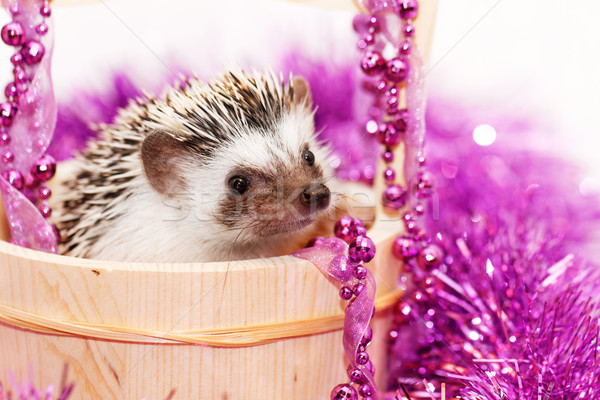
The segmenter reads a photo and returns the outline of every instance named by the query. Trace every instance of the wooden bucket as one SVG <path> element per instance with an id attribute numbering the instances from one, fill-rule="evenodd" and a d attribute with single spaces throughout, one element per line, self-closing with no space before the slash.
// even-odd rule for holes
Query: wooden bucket
<path id="1" fill-rule="evenodd" d="M 42 253 L 0 241 L 0 372 L 13 371 L 17 377 L 26 377 L 33 365 L 33 382 L 39 387 L 61 382 L 64 365 L 68 366 L 68 379 L 76 383 L 72 399 L 165 399 L 173 390 L 177 399 L 326 399 L 334 385 L 347 380 L 342 344 L 343 304 L 335 287 L 309 262 L 289 256 L 227 263 L 176 264 L 127 263 L 95 261 Z M 378 245 L 377 258 L 369 264 L 377 279 L 377 311 L 373 324 L 375 335 L 370 354 L 378 372 L 385 372 L 385 337 L 388 331 L 389 311 L 399 294 L 395 286 L 400 263 L 391 256 L 392 231 L 370 233 Z M 378 381 L 384 380 L 384 373 L 378 373 Z"/>

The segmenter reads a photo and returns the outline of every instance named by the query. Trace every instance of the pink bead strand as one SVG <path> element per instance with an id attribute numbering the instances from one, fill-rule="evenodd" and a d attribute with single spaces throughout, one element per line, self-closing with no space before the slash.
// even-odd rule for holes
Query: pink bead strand
<path id="1" fill-rule="evenodd" d="M 8 84 L 5 89 L 6 102 L 0 104 L 0 159 L 4 165 L 1 169 L 2 175 L 12 186 L 21 191 L 26 189 L 30 191 L 29 197 L 36 201 L 41 214 L 47 219 L 51 214 L 51 209 L 47 201 L 50 195 L 49 189 L 39 190 L 42 183 L 52 178 L 56 170 L 56 162 L 51 156 L 45 155 L 36 161 L 27 177 L 23 177 L 22 173 L 14 168 L 14 164 L 16 155 L 7 148 L 11 141 L 10 128 L 19 111 L 19 97 L 26 95 L 28 86 L 34 74 L 28 75 L 27 70 L 39 64 L 45 54 L 45 47 L 40 41 L 41 36 L 47 35 L 48 27 L 45 20 L 52 14 L 48 3 L 44 2 L 40 7 L 39 12 L 42 20 L 34 27 L 38 37 L 32 32 L 27 32 L 22 23 L 14 19 L 22 13 L 19 3 L 14 4 L 11 10 L 13 20 L 5 25 L 0 32 L 0 36 L 5 44 L 15 47 L 16 51 L 11 58 L 11 62 L 14 66 L 13 73 L 13 81 Z"/>

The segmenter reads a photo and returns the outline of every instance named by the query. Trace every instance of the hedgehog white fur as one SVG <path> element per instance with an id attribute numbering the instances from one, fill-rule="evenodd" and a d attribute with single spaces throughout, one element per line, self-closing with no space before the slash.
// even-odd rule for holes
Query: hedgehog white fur
<path id="1" fill-rule="evenodd" d="M 299 247 L 311 234 L 318 219 L 329 213 L 331 193 L 326 185 L 331 176 L 327 149 L 316 138 L 313 118 L 314 114 L 308 86 L 302 78 L 294 77 L 286 84 L 272 74 L 251 74 L 236 70 L 208 84 L 196 79 L 187 80 L 177 87 L 168 89 L 161 97 L 140 99 L 119 112 L 114 124 L 99 126 L 99 140 L 91 142 L 88 149 L 73 162 L 74 175 L 55 195 L 54 220 L 61 234 L 60 253 L 68 255 L 104 260 L 174 262 L 224 261 L 285 254 Z"/>

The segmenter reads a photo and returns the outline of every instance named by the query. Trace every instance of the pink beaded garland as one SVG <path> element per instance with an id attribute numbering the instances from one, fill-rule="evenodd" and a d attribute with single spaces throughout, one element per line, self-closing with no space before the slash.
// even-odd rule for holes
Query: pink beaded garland
<path id="1" fill-rule="evenodd" d="M 340 297 L 351 304 L 365 292 L 368 271 L 361 263 L 370 261 L 374 257 L 375 251 L 375 246 L 371 239 L 366 236 L 366 230 L 360 219 L 345 216 L 336 222 L 334 229 L 336 237 L 350 243 L 348 250 L 348 256 L 337 256 L 330 262 L 333 267 L 328 273 L 340 282 L 356 282 L 351 286 L 345 283 L 339 290 Z M 338 385 L 331 391 L 330 399 L 358 399 L 358 394 L 352 384 L 364 385 L 369 380 L 361 370 L 361 366 L 368 369 L 370 363 L 368 354 L 365 348 L 372 338 L 372 329 L 367 325 L 367 329 L 361 340 L 361 344 L 354 355 L 355 361 L 349 365 L 347 371 L 350 382 Z"/>
<path id="2" fill-rule="evenodd" d="M 14 20 L 5 25 L 0 32 L 3 41 L 7 44 L 17 48 L 10 60 L 13 65 L 13 81 L 7 84 L 4 92 L 8 101 L 0 103 L 0 125 L 2 130 L 0 134 L 1 160 L 6 166 L 2 173 L 3 178 L 18 190 L 23 190 L 25 186 L 32 190 L 28 196 L 35 202 L 37 197 L 37 206 L 42 216 L 48 218 L 52 211 L 47 202 L 52 192 L 46 185 L 37 186 L 55 175 L 56 163 L 52 157 L 46 155 L 37 160 L 25 177 L 17 170 L 10 167 L 19 154 L 12 151 L 8 147 L 11 143 L 10 129 L 19 110 L 18 102 L 20 96 L 26 92 L 31 80 L 36 74 L 36 65 L 42 61 L 46 51 L 40 40 L 49 30 L 45 20 L 52 14 L 48 3 L 44 2 L 39 9 L 40 21 L 31 20 L 30 23 L 36 28 L 26 31 L 20 21 L 14 19 L 22 14 L 19 2 L 15 2 L 9 7 Z"/>

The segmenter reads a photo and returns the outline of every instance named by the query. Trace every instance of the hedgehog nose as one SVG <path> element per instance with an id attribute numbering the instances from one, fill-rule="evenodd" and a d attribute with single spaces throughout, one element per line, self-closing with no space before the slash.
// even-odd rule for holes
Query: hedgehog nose
<path id="1" fill-rule="evenodd" d="M 314 183 L 305 187 L 302 192 L 300 196 L 300 201 L 304 206 L 312 208 L 321 209 L 325 209 L 329 205 L 330 197 L 330 192 L 327 186 L 320 184 Z"/>

